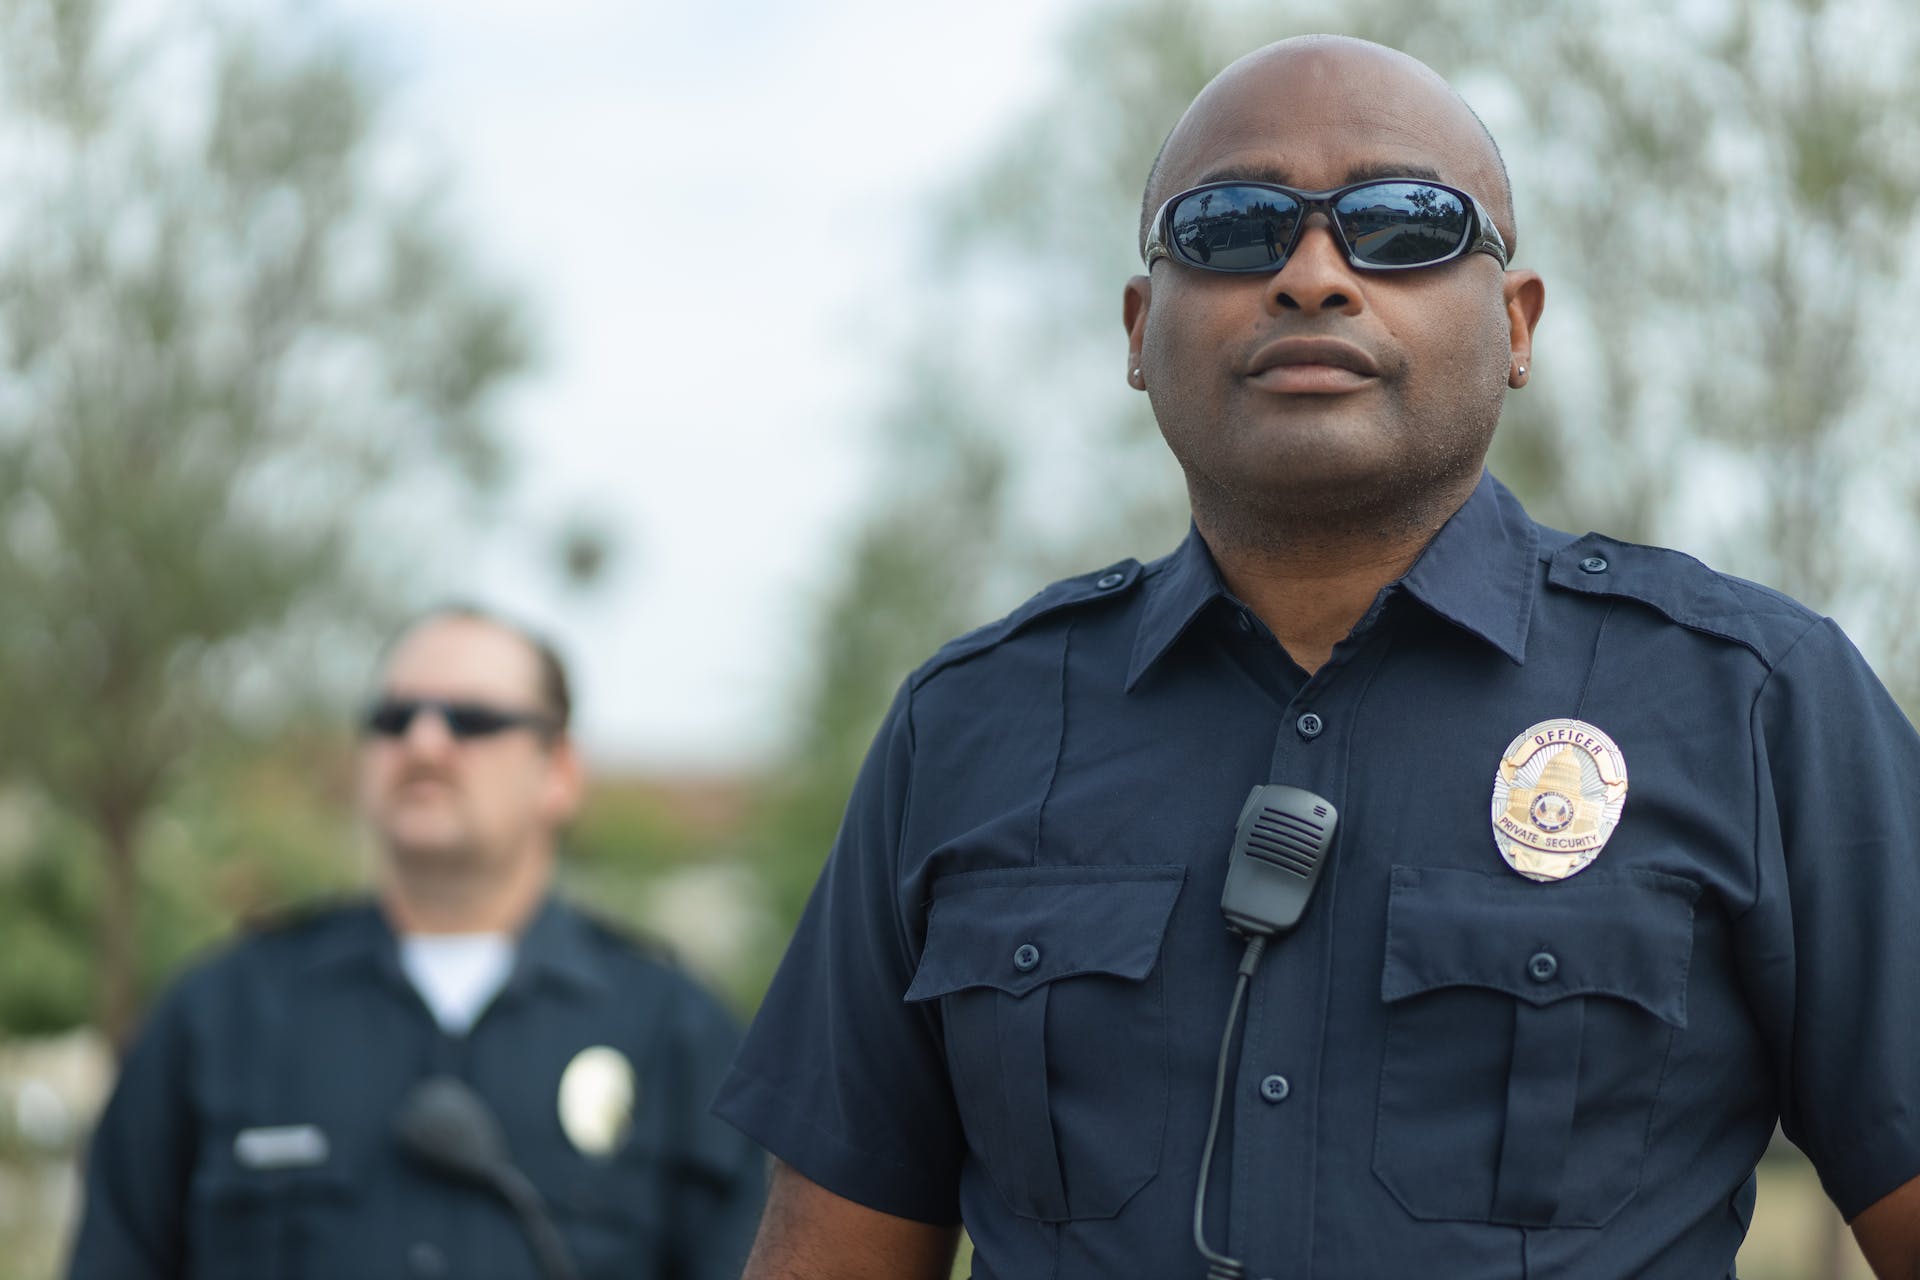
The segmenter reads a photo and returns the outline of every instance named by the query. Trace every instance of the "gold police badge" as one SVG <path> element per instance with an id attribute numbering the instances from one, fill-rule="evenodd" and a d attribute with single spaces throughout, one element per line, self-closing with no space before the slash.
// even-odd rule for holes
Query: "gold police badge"
<path id="1" fill-rule="evenodd" d="M 1517 873 L 1535 880 L 1550 881 L 1567 878 L 1591 864 L 1616 828 L 1627 794 L 1627 772 L 1620 749 L 1606 733 L 1583 721 L 1565 718 L 1538 723 L 1517 736 L 1502 755 L 1494 782 L 1491 813 L 1494 840 L 1502 856 Z"/>

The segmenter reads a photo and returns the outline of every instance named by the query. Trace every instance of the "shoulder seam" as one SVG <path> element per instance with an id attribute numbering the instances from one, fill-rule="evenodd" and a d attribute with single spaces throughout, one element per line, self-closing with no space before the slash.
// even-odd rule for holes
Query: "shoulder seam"
<path id="1" fill-rule="evenodd" d="M 1806 632 L 1821 621 L 1822 615 L 1783 592 L 1720 570 L 1683 551 L 1588 533 L 1546 556 L 1548 585 L 1558 590 L 1628 600 L 1653 610 L 1679 626 L 1741 646 L 1751 652 L 1769 672 Z M 1647 558 L 1646 563 L 1668 566 L 1670 589 L 1654 589 L 1662 584 L 1621 582 L 1618 575 L 1602 571 L 1605 581 L 1591 580 L 1569 569 L 1575 557 L 1597 550 L 1609 553 L 1637 553 Z M 1781 623 L 1804 624 L 1782 637 Z M 1678 577 L 1678 567 L 1684 567 L 1687 577 Z"/>
<path id="2" fill-rule="evenodd" d="M 1136 589 L 1146 572 L 1138 561 L 1128 558 L 1101 569 L 1051 583 L 1007 614 L 951 640 L 907 677 L 908 692 L 916 692 L 939 672 L 1017 636 L 1038 621 L 1065 610 L 1127 597 Z"/>

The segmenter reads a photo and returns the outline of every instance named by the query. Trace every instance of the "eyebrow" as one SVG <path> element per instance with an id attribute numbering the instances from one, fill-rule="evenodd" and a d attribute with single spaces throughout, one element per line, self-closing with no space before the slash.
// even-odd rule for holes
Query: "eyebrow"
<path id="1" fill-rule="evenodd" d="M 1396 162 L 1365 162 L 1349 167 L 1338 186 L 1391 178 L 1411 178 L 1437 182 L 1445 181 L 1439 172 L 1431 166 Z M 1285 186 L 1294 186 L 1289 172 L 1281 166 L 1258 164 L 1236 164 L 1209 171 L 1196 181 L 1195 186 L 1230 180 L 1256 181 Z"/>

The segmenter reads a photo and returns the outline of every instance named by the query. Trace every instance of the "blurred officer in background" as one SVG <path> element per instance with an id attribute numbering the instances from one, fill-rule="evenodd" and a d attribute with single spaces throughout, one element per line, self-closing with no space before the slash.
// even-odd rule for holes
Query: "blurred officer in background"
<path id="1" fill-rule="evenodd" d="M 718 1002 L 648 949 L 558 900 L 551 891 L 558 834 L 582 801 L 583 766 L 568 733 L 570 701 L 564 668 L 544 641 L 487 613 L 461 609 L 432 613 L 399 636 L 364 724 L 358 800 L 381 852 L 374 900 L 310 911 L 253 933 L 183 978 L 159 1003 L 127 1059 L 92 1146 L 71 1280 L 139 1280 L 181 1277 L 378 1278 L 705 1280 L 737 1276 L 764 1192 L 764 1166 L 756 1148 L 705 1112 L 738 1036 Z"/>

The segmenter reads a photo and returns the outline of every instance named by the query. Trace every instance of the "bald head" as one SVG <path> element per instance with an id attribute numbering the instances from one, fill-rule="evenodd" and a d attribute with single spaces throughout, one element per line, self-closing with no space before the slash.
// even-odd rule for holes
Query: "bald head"
<path id="1" fill-rule="evenodd" d="M 1314 35 L 1279 41 L 1241 57 L 1218 74 L 1199 94 L 1165 140 L 1149 172 L 1143 195 L 1139 233 L 1143 249 L 1152 217 L 1170 194 L 1198 184 L 1216 157 L 1200 154 L 1221 117 L 1244 122 L 1258 117 L 1280 87 L 1316 100 L 1327 115 L 1366 119 L 1384 148 L 1412 144 L 1445 151 L 1453 181 L 1478 197 L 1498 227 L 1511 254 L 1518 246 L 1509 179 L 1498 146 L 1480 118 L 1439 74 L 1415 58 L 1388 47 L 1346 36 Z M 1294 119 L 1273 118 L 1264 123 L 1280 135 L 1297 125 Z M 1325 127 L 1319 120 L 1303 127 Z"/>

